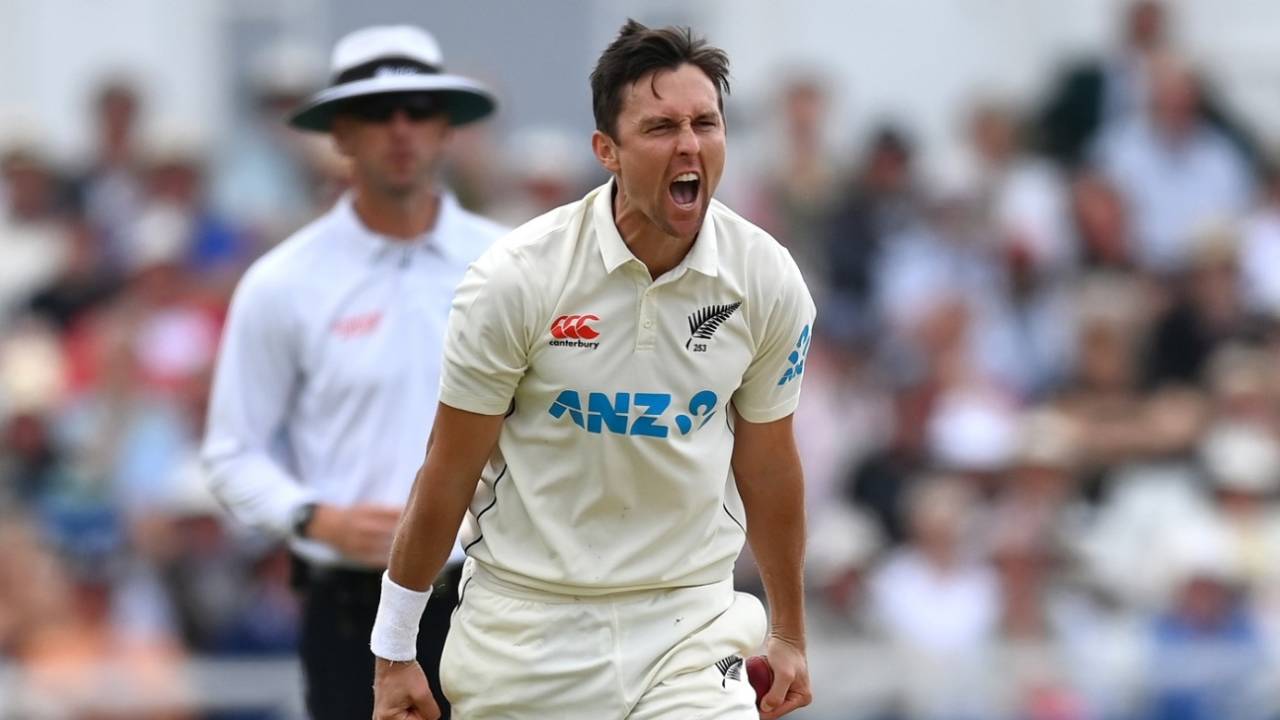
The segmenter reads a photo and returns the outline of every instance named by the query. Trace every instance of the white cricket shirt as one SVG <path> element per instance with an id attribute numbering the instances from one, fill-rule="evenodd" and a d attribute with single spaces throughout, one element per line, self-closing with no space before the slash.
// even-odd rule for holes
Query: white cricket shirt
<path id="1" fill-rule="evenodd" d="M 506 230 L 461 208 L 452 196 L 444 194 L 435 229 L 414 242 L 391 240 L 367 230 L 354 212 L 350 196 L 343 197 L 333 209 L 260 258 L 247 271 L 234 294 L 218 360 L 203 451 L 204 464 L 214 493 L 237 519 L 282 536 L 290 533 L 290 515 L 303 502 L 316 501 L 344 506 L 363 502 L 403 506 L 423 458 L 438 399 L 442 343 L 454 292 L 467 267 Z M 293 549 L 315 563 L 346 563 L 327 545 L 292 539 Z"/>
<path id="2" fill-rule="evenodd" d="M 799 272 L 787 251 L 767 234 L 714 200 L 692 249 L 677 267 L 655 280 L 628 249 L 613 223 L 612 181 L 578 201 L 533 220 L 498 242 L 469 270 L 458 290 L 449 324 L 440 400 L 453 407 L 482 414 L 506 414 L 497 450 L 487 466 L 461 535 L 467 553 L 504 581 L 554 592 L 586 594 L 713 583 L 729 576 L 744 539 L 744 513 L 730 469 L 733 413 L 757 423 L 782 419 L 796 408 L 815 307 Z"/>

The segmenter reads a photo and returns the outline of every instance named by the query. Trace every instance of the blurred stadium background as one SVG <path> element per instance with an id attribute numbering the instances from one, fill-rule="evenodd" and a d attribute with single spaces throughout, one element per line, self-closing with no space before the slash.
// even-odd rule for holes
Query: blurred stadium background
<path id="1" fill-rule="evenodd" d="M 223 312 L 237 277 L 254 258 L 326 207 L 343 187 L 344 167 L 325 141 L 285 131 L 279 114 L 324 81 L 328 49 L 339 34 L 372 22 L 415 22 L 437 34 L 453 69 L 486 79 L 504 103 L 496 120 L 458 135 L 449 180 L 467 206 L 513 224 L 575 197 L 604 178 L 589 156 L 589 68 L 624 19 L 693 25 L 731 53 L 734 92 L 729 101 L 730 160 L 720 197 L 791 247 L 818 299 L 820 320 L 797 426 L 808 478 L 810 637 L 816 704 L 795 717 L 817 720 L 1280 718 L 1280 50 L 1280 4 L 1261 0 L 930 0 L 824 0 L 345 2 L 338 0 L 0 0 L 0 718 L 300 718 L 295 609 L 281 548 L 228 522 L 202 486 L 195 456 Z M 742 559 L 738 584 L 760 592 L 749 556 Z"/>

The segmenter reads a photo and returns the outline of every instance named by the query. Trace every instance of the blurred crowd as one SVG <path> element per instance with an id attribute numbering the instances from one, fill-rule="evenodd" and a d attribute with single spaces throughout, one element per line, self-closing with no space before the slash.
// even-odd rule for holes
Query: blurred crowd
<path id="1" fill-rule="evenodd" d="M 966 110 L 964 153 L 954 158 L 921 158 L 908 121 L 882 123 L 849 159 L 831 149 L 833 88 L 820 74 L 790 75 L 767 105 L 775 119 L 766 142 L 736 143 L 729 125 L 737 172 L 724 199 L 791 249 L 815 296 L 820 311 L 796 427 L 807 474 L 810 515 L 809 583 L 816 634 L 877 642 L 936 680 L 885 699 L 877 718 L 1280 718 L 1280 188 L 1280 167 L 1169 37 L 1167 8 L 1141 0 L 1125 9 L 1122 38 L 1108 53 L 1066 67 L 1031 104 L 978 96 Z M 289 131 L 279 118 L 323 80 L 294 48 L 265 52 L 248 83 L 251 110 L 229 142 L 214 143 L 196 126 L 166 123 L 162 98 L 144 97 L 128 77 L 110 78 L 87 100 L 96 130 L 94 154 L 71 167 L 56 162 L 38 123 L 12 122 L 0 130 L 0 632 L 0 665 L 17 666 L 66 717 L 184 717 L 181 658 L 290 656 L 298 623 L 285 550 L 227 520 L 204 487 L 196 458 L 221 323 L 236 279 L 253 259 L 328 207 L 344 188 L 345 167 L 326 140 Z M 581 160 L 587 142 L 550 127 L 504 135 L 489 125 L 456 136 L 448 181 L 465 205 L 512 225 L 578 197 L 604 175 Z M 1012 693 L 977 693 L 973 672 L 994 649 L 1023 649 Z M 95 670 L 107 658 L 135 678 L 127 709 L 112 715 L 113 679 Z M 749 561 L 741 563 L 740 586 L 759 591 Z"/>

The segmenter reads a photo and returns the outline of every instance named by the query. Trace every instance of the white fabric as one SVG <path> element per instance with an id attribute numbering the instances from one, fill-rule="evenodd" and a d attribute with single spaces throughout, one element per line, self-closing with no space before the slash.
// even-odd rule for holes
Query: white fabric
<path id="1" fill-rule="evenodd" d="M 733 591 L 730 580 L 695 587 L 618 594 L 595 598 L 553 595 L 512 586 L 485 572 L 474 560 L 468 560 L 463 575 L 464 588 L 441 658 L 440 682 L 457 718 L 555 719 L 565 720 L 697 718 L 701 720 L 758 720 L 754 694 L 743 668 L 727 672 L 736 657 L 746 657 L 759 649 L 767 630 L 766 614 L 758 598 Z"/>
<path id="2" fill-rule="evenodd" d="M 1159 133 L 1146 118 L 1136 118 L 1105 129 L 1093 151 L 1097 164 L 1124 195 L 1131 209 L 1137 244 L 1136 257 L 1144 268 L 1162 271 L 1176 270 L 1185 267 L 1199 234 L 1237 220 L 1252 202 L 1253 186 L 1249 168 L 1242 155 L 1221 132 L 1204 124 L 1180 142 L 1173 143 Z"/>
<path id="3" fill-rule="evenodd" d="M 0 327 L 4 326 L 30 296 L 56 277 L 66 263 L 70 254 L 65 236 L 54 223 L 27 223 L 7 225 L 0 220 L 0 283 Z"/>
<path id="4" fill-rule="evenodd" d="M 1243 290 L 1250 309 L 1274 316 L 1280 315 L 1280 206 L 1273 202 L 1261 208 L 1243 223 L 1238 267 L 1242 276 Z"/>
<path id="5" fill-rule="evenodd" d="M 360 503 L 403 505 L 423 457 L 437 402 L 442 342 L 453 291 L 469 263 L 502 233 L 503 229 L 462 209 L 451 196 L 445 196 L 435 230 L 414 243 L 394 241 L 373 234 L 358 221 L 349 197 L 256 262 L 244 276 L 233 298 L 214 381 L 203 456 L 213 491 L 238 519 L 281 536 L 288 534 L 292 510 L 310 500 L 344 506 Z M 293 539 L 294 549 L 315 563 L 333 563 L 342 560 L 331 547 Z"/>
<path id="6" fill-rule="evenodd" d="M 379 58 L 392 57 L 409 59 L 437 67 L 443 65 L 443 55 L 435 38 L 425 30 L 411 25 L 376 26 L 359 29 L 344 36 L 336 43 L 331 60 L 331 70 L 336 75 L 344 71 Z"/>
<path id="7" fill-rule="evenodd" d="M 417 591 L 401 586 L 392 579 L 388 571 L 383 572 L 380 599 L 371 634 L 370 648 L 375 656 L 393 661 L 405 662 L 417 659 L 417 637 L 423 613 L 432 592 L 431 586 L 424 591 Z"/>
<path id="8" fill-rule="evenodd" d="M 931 564 L 921 553 L 913 549 L 903 549 L 893 554 L 870 580 L 869 593 L 872 614 L 892 639 L 910 648 L 930 653 L 963 653 L 980 651 L 996 635 L 1000 609 L 999 591 L 995 575 L 989 568 L 975 563 L 963 562 L 954 567 L 943 569 Z"/>
<path id="9" fill-rule="evenodd" d="M 506 580 L 556 592 L 584 595 L 648 588 L 706 584 L 727 577 L 742 546 L 744 514 L 730 470 L 733 436 L 728 404 L 745 420 L 762 423 L 784 418 L 796 407 L 815 309 L 796 265 L 780 244 L 715 201 L 691 250 L 678 266 L 654 281 L 624 243 L 612 220 L 611 181 L 577 202 L 537 218 L 507 236 L 473 266 L 459 288 L 446 344 L 440 400 L 453 407 L 481 414 L 508 414 L 462 531 L 469 555 Z M 707 337 L 693 337 L 690 318 L 718 306 L 723 320 Z"/>

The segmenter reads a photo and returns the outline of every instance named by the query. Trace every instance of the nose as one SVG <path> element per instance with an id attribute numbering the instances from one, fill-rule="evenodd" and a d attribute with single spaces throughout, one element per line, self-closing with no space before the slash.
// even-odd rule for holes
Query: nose
<path id="1" fill-rule="evenodd" d="M 410 129 L 412 125 L 412 121 L 407 111 L 402 108 L 398 108 L 392 112 L 388 122 L 389 128 L 394 132 L 402 132 Z"/>
<path id="2" fill-rule="evenodd" d="M 677 142 L 676 150 L 678 154 L 685 155 L 697 155 L 700 149 L 700 144 L 697 135 L 694 131 L 690 123 L 685 123 L 680 126 Z"/>

